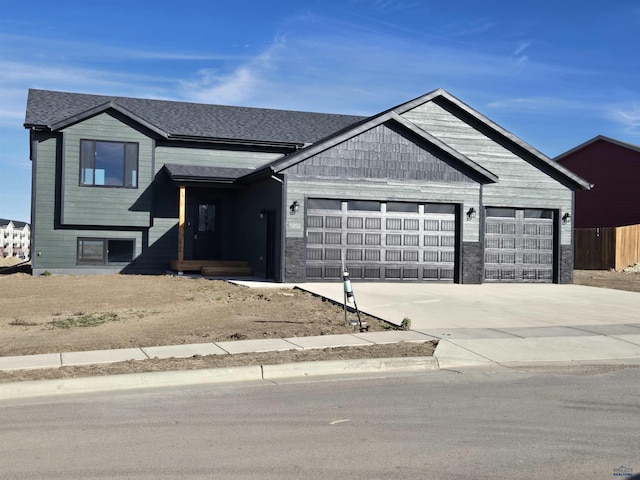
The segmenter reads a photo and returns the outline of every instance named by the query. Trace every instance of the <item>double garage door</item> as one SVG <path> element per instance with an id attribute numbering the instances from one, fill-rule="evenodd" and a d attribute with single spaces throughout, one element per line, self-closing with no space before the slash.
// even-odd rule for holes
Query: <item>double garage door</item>
<path id="1" fill-rule="evenodd" d="M 456 224 L 455 205 L 418 203 L 315 199 L 307 199 L 306 238 L 306 271 L 307 281 L 341 279 L 342 263 L 346 265 L 352 279 L 373 280 L 414 280 L 453 281 L 456 255 Z"/>
<path id="2" fill-rule="evenodd" d="M 452 204 L 315 199 L 308 199 L 306 225 L 306 276 L 308 281 L 340 279 L 344 262 L 352 279 L 374 280 L 453 281 L 456 264 L 457 227 L 456 206 Z M 537 209 L 487 208 L 485 221 L 484 282 L 552 282 L 554 278 L 554 211 Z"/>

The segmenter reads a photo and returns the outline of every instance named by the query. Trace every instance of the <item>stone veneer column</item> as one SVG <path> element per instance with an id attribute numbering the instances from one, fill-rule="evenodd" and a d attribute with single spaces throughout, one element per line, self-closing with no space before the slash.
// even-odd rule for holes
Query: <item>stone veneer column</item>
<path id="1" fill-rule="evenodd" d="M 481 284 L 483 279 L 484 261 L 482 245 L 478 242 L 463 242 L 462 247 L 462 284 Z"/>
<path id="2" fill-rule="evenodd" d="M 285 282 L 302 282 L 306 280 L 305 269 L 305 238 L 293 238 L 287 237 L 285 243 Z"/>

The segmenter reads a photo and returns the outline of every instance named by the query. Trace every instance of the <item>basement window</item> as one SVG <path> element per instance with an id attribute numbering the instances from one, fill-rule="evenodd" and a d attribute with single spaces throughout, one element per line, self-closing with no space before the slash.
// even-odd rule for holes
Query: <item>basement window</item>
<path id="1" fill-rule="evenodd" d="M 77 264 L 84 264 L 98 265 L 111 264 L 118 264 L 133 262 L 135 247 L 135 240 L 131 239 L 82 238 L 78 238 L 77 245 Z"/>

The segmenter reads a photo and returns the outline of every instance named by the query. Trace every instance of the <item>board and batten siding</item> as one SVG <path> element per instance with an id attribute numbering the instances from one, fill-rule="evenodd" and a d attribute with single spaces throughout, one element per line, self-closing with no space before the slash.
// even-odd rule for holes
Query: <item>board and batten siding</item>
<path id="1" fill-rule="evenodd" d="M 212 167 L 235 168 L 245 168 L 254 169 L 281 157 L 280 153 L 251 152 L 243 151 L 208 149 L 180 147 L 158 145 L 156 148 L 156 165 L 154 174 L 158 172 L 165 164 L 174 164 Z"/>
<path id="2" fill-rule="evenodd" d="M 498 176 L 499 180 L 497 184 L 485 185 L 483 189 L 483 202 L 485 206 L 527 208 L 560 209 L 560 215 L 566 212 L 572 213 L 573 191 L 552 178 L 536 167 L 459 118 L 435 102 L 431 101 L 421 105 L 403 114 L 403 117 L 420 127 L 486 169 Z M 572 228 L 570 223 L 561 225 L 561 245 L 572 245 Z"/>
<path id="3" fill-rule="evenodd" d="M 63 274 L 96 271 L 96 266 L 76 266 L 77 246 L 77 238 L 82 237 L 135 239 L 135 256 L 139 255 L 142 248 L 142 232 L 105 230 L 84 230 L 56 228 L 56 218 L 59 205 L 56 199 L 56 182 L 59 172 L 58 144 L 62 141 L 62 136 L 57 134 L 36 134 L 32 168 L 34 172 L 33 194 L 32 253 L 33 275 L 40 275 L 46 271 Z"/>
<path id="4" fill-rule="evenodd" d="M 153 149 L 153 140 L 136 129 L 108 113 L 102 113 L 63 129 L 62 207 L 61 224 L 72 225 L 118 227 L 148 227 L 151 223 L 150 215 L 152 200 L 152 194 L 149 188 L 152 181 Z M 139 144 L 138 159 L 138 188 L 124 188 L 80 186 L 80 139 L 123 142 L 135 142 Z"/>

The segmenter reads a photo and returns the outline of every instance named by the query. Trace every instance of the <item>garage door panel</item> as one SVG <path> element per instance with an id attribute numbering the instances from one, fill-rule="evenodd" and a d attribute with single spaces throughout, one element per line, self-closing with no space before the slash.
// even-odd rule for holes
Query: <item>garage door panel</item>
<path id="1" fill-rule="evenodd" d="M 382 202 L 341 201 L 339 209 L 337 203 L 327 203 L 310 198 L 307 204 L 307 279 L 335 279 L 343 258 L 352 278 L 367 280 L 435 280 L 453 281 L 454 275 L 456 232 L 455 206 L 392 202 L 386 204 Z M 320 208 L 329 205 L 329 210 Z"/>
<path id="2" fill-rule="evenodd" d="M 546 282 L 553 282 L 553 272 L 554 246 L 553 235 L 554 231 L 553 212 L 549 210 L 497 209 L 488 208 L 485 226 L 485 281 Z"/>

